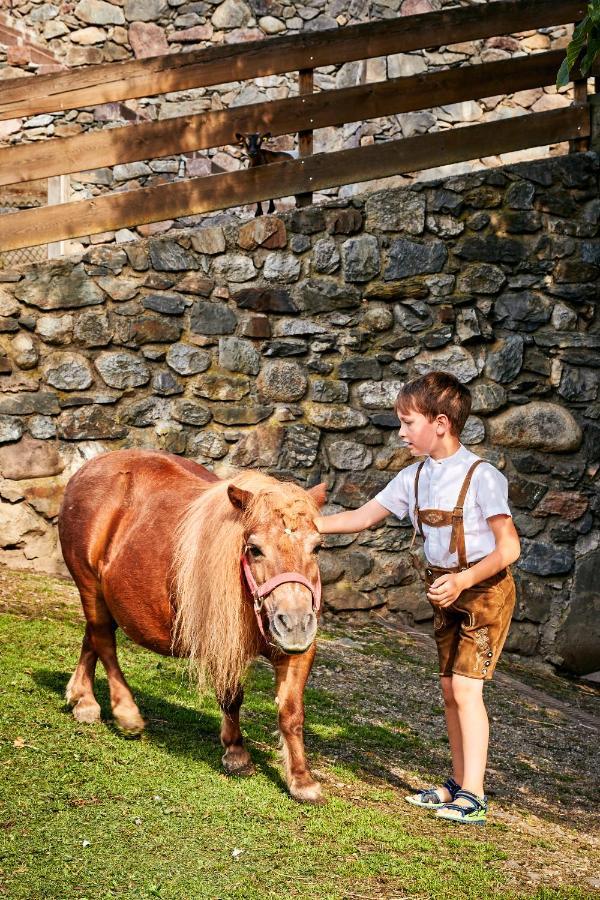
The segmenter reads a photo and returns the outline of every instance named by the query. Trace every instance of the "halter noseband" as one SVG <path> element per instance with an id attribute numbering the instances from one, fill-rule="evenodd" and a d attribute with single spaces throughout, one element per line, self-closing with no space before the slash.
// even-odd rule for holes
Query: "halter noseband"
<path id="1" fill-rule="evenodd" d="M 262 618 L 262 609 L 265 598 L 281 584 L 293 582 L 302 584 L 311 591 L 313 612 L 317 615 L 321 604 L 321 583 L 319 573 L 314 585 L 302 574 L 295 572 L 284 572 L 269 579 L 259 586 L 253 576 L 245 548 L 242 554 L 241 559 L 242 572 L 248 589 L 253 599 L 254 610 L 260 632 L 264 640 L 269 643 L 265 633 Z"/>

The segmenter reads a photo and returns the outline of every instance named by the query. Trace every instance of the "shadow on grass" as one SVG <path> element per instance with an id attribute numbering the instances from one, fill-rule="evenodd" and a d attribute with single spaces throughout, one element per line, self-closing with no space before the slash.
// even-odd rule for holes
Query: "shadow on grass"
<path id="1" fill-rule="evenodd" d="M 415 735 L 391 726 L 355 724 L 352 720 L 352 710 L 341 707 L 333 696 L 314 688 L 306 688 L 305 695 L 307 713 L 305 736 L 309 760 L 317 765 L 316 757 L 333 766 L 342 766 L 363 780 L 384 780 L 389 786 L 409 791 L 412 787 L 393 771 L 395 760 L 399 766 L 439 767 L 447 751 L 428 746 Z M 221 774 L 220 715 L 219 709 L 194 709 L 138 687 L 134 693 L 141 712 L 148 722 L 143 738 L 178 756 L 194 761 L 202 761 Z M 276 747 L 273 737 L 276 721 L 270 674 L 266 668 L 254 668 L 248 680 L 245 704 L 242 708 L 242 726 L 255 765 L 279 790 L 286 791 L 287 787 L 273 758 Z M 33 677 L 40 688 L 63 698 L 70 675 L 62 670 L 38 669 Z M 125 740 L 132 740 L 120 733 L 110 717 L 110 704 L 106 679 L 98 678 L 95 684 L 95 693 L 103 711 L 103 723 Z M 71 710 L 65 702 L 62 712 L 70 716 Z M 269 749 L 263 749 L 266 743 L 272 744 Z M 167 694 L 170 687 L 168 683 L 164 687 Z"/>

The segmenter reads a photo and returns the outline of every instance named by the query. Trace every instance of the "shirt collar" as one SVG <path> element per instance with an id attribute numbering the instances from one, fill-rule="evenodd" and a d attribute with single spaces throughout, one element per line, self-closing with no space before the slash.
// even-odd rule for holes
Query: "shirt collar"
<path id="1" fill-rule="evenodd" d="M 428 457 L 427 461 L 428 467 L 435 469 L 442 468 L 456 462 L 461 460 L 468 452 L 464 446 L 460 443 L 459 449 L 454 454 L 436 461 L 432 457 Z"/>

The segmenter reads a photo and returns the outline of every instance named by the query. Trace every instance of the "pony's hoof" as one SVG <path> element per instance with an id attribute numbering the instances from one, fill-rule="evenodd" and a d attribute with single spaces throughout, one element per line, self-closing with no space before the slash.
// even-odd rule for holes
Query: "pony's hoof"
<path id="1" fill-rule="evenodd" d="M 222 758 L 222 764 L 227 775 L 242 777 L 247 777 L 252 776 L 255 772 L 255 768 L 248 752 L 244 750 L 238 751 L 227 750 Z"/>
<path id="2" fill-rule="evenodd" d="M 302 785 L 297 785 L 292 782 L 289 786 L 290 795 L 296 800 L 300 802 L 316 804 L 320 804 L 324 803 L 321 786 L 317 781 L 312 781 Z"/>
<path id="3" fill-rule="evenodd" d="M 123 710 L 116 707 L 113 711 L 116 726 L 125 736 L 137 736 L 144 730 L 146 723 L 136 708 L 132 710 Z"/>
<path id="4" fill-rule="evenodd" d="M 91 702 L 82 698 L 74 704 L 72 711 L 74 718 L 79 722 L 83 724 L 93 724 L 99 722 L 101 718 L 101 710 L 99 704 L 96 702 Z"/>

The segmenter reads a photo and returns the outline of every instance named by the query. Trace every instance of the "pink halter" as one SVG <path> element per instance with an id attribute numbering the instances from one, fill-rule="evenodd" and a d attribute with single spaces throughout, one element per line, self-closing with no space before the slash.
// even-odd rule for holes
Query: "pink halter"
<path id="1" fill-rule="evenodd" d="M 293 582 L 299 583 L 310 589 L 314 614 L 318 614 L 321 603 L 321 585 L 320 574 L 317 575 L 317 580 L 315 585 L 298 572 L 284 572 L 269 579 L 260 586 L 255 582 L 245 550 L 241 557 L 242 572 L 247 586 L 254 602 L 254 609 L 259 629 L 265 641 L 269 643 L 265 633 L 262 618 L 262 610 L 264 599 L 276 588 L 282 584 Z"/>

